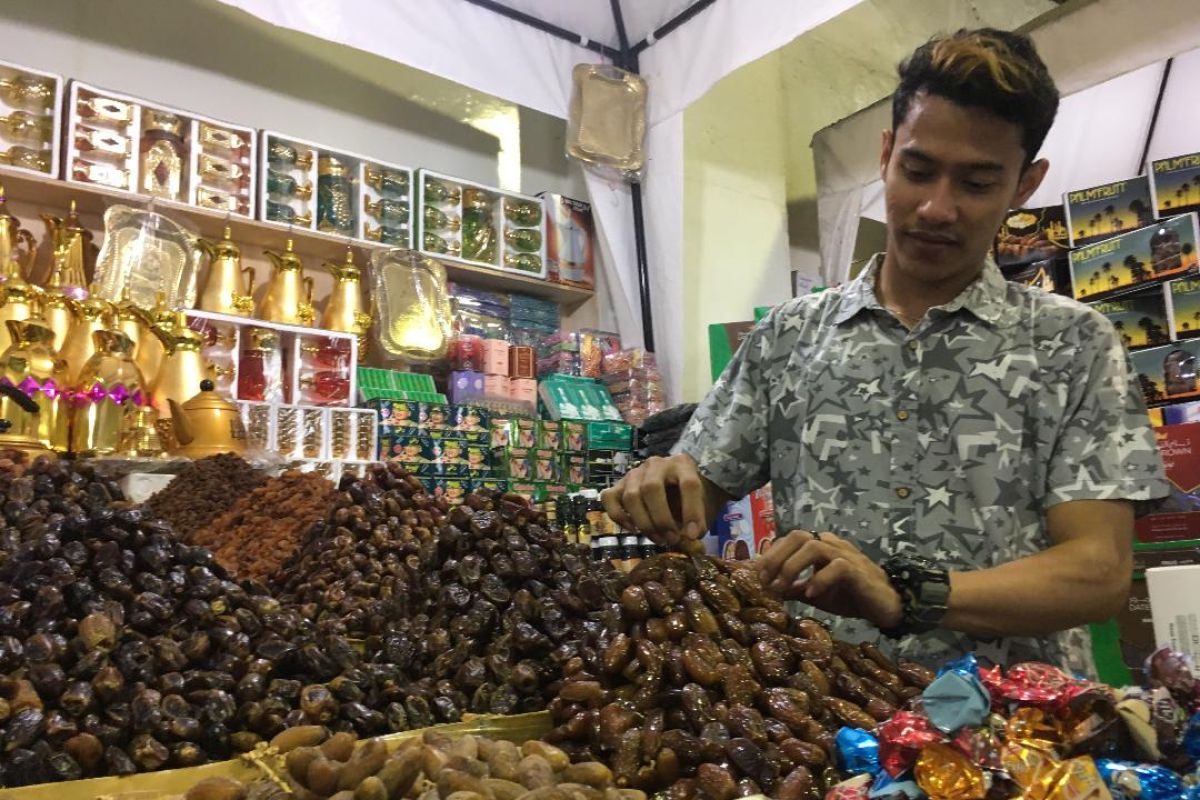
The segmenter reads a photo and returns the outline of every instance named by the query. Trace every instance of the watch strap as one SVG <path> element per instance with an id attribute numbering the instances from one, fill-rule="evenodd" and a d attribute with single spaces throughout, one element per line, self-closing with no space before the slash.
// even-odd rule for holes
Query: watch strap
<path id="1" fill-rule="evenodd" d="M 888 577 L 889 581 L 900 597 L 902 608 L 902 618 L 900 624 L 893 628 L 881 631 L 886 635 L 895 638 L 933 630 L 938 626 L 948 609 L 950 591 L 948 570 L 924 558 L 905 555 L 891 556 L 881 565 Z"/>

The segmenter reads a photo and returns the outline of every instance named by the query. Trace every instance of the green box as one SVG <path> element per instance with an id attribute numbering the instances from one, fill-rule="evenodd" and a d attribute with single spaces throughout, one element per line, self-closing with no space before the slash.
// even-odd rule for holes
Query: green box
<path id="1" fill-rule="evenodd" d="M 527 449 L 533 449 L 538 446 L 539 430 L 539 421 L 531 418 L 514 418 L 510 420 L 509 446 Z"/>
<path id="2" fill-rule="evenodd" d="M 631 425 L 623 422 L 616 422 L 605 421 L 601 422 L 588 422 L 588 450 L 632 450 L 633 429 Z"/>
<path id="3" fill-rule="evenodd" d="M 535 473 L 535 466 L 533 452 L 527 449 L 511 447 L 493 450 L 493 465 L 511 480 L 533 480 Z"/>
<path id="4" fill-rule="evenodd" d="M 559 461 L 557 451 L 540 449 L 534 452 L 534 476 L 536 480 L 545 481 L 558 481 L 561 477 L 561 465 Z"/>
<path id="5" fill-rule="evenodd" d="M 548 450 L 558 450 L 562 448 L 563 436 L 562 423 L 558 421 L 546 420 L 539 421 L 538 441 L 537 448 Z"/>
<path id="6" fill-rule="evenodd" d="M 506 492 L 508 488 L 507 481 L 501 478 L 488 477 L 486 478 L 476 478 L 471 481 L 471 491 L 478 491 L 485 490 L 502 492 Z"/>
<path id="7" fill-rule="evenodd" d="M 580 421 L 564 420 L 561 422 L 562 428 L 562 445 L 564 450 L 568 452 L 583 452 L 587 450 L 587 423 Z"/>
<path id="8" fill-rule="evenodd" d="M 508 492 L 525 498 L 531 502 L 537 502 L 537 495 L 540 490 L 539 486 L 536 482 L 525 480 L 509 480 L 507 488 Z"/>
<path id="9" fill-rule="evenodd" d="M 583 484 L 587 483 L 587 456 L 581 453 L 561 453 L 562 475 L 563 479 L 568 483 Z"/>

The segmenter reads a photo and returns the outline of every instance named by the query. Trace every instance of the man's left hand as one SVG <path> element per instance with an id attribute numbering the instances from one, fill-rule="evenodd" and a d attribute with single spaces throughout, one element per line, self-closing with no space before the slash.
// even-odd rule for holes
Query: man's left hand
<path id="1" fill-rule="evenodd" d="M 776 541 L 757 564 L 764 587 L 786 599 L 800 600 L 826 612 L 842 616 L 862 618 L 882 629 L 894 628 L 901 623 L 903 616 L 902 602 L 883 569 L 860 551 L 854 544 L 828 532 L 815 535 L 806 531 L 793 531 L 781 540 Z M 806 578 L 802 576 L 810 567 L 813 572 Z"/>

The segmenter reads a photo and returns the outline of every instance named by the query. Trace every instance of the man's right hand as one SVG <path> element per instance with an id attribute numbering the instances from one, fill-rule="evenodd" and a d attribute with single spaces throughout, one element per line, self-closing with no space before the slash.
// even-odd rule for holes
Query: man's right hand
<path id="1" fill-rule="evenodd" d="M 632 529 L 670 547 L 676 547 L 683 541 L 700 539 L 709 528 L 709 519 L 724 500 L 722 491 L 701 476 L 695 461 L 685 453 L 664 458 L 652 457 L 630 472 L 613 487 L 603 492 L 602 501 L 609 516 L 623 528 Z"/>

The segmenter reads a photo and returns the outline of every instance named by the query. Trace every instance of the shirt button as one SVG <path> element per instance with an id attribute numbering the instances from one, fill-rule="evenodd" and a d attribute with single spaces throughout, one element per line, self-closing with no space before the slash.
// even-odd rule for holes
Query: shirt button
<path id="1" fill-rule="evenodd" d="M 909 417 L 909 411 L 901 409 L 896 414 L 896 418 L 901 421 L 906 421 Z"/>
<path id="2" fill-rule="evenodd" d="M 919 346 L 919 342 L 914 339 L 908 342 L 908 348 L 912 351 L 916 351 Z"/>
<path id="3" fill-rule="evenodd" d="M 896 491 L 897 496 L 903 499 L 907 498 L 910 494 L 909 488 L 905 487 L 898 487 Z"/>

